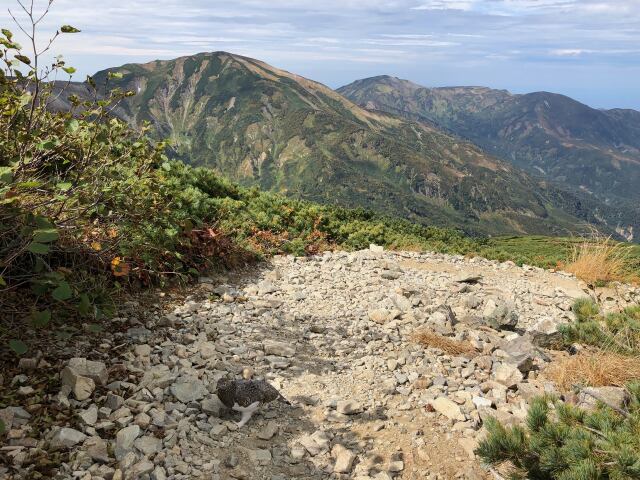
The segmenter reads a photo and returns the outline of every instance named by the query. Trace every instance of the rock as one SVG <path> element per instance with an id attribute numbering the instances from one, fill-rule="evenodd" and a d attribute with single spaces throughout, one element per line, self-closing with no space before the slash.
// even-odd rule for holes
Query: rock
<path id="1" fill-rule="evenodd" d="M 294 356 L 296 351 L 294 347 L 289 344 L 281 342 L 271 341 L 266 341 L 262 344 L 266 355 L 272 355 L 289 358 Z"/>
<path id="2" fill-rule="evenodd" d="M 523 375 L 517 367 L 517 366 L 505 363 L 501 363 L 497 365 L 494 365 L 493 378 L 496 382 L 498 382 L 508 388 L 512 388 L 514 387 L 523 380 Z"/>
<path id="3" fill-rule="evenodd" d="M 543 395 L 545 391 L 543 387 L 536 385 L 532 383 L 519 383 L 517 386 L 517 391 L 520 396 L 528 403 L 536 397 Z"/>
<path id="4" fill-rule="evenodd" d="M 466 419 L 459 406 L 452 401 L 445 397 L 439 397 L 431 402 L 431 404 L 435 410 L 437 412 L 443 415 L 452 420 L 465 421 Z"/>
<path id="5" fill-rule="evenodd" d="M 69 387 L 77 400 L 82 401 L 90 398 L 96 387 L 93 379 L 91 378 L 80 375 L 77 371 L 67 366 L 61 371 L 61 381 L 63 386 Z"/>
<path id="6" fill-rule="evenodd" d="M 131 469 L 129 473 L 130 478 L 134 478 L 135 479 L 143 477 L 153 472 L 154 470 L 154 464 L 148 460 L 143 460 L 135 464 Z"/>
<path id="7" fill-rule="evenodd" d="M 152 436 L 143 436 L 138 438 L 134 441 L 134 445 L 136 449 L 137 449 L 146 456 L 150 456 L 160 452 L 162 448 L 162 440 L 156 437 Z"/>
<path id="8" fill-rule="evenodd" d="M 98 407 L 93 403 L 88 409 L 81 412 L 79 416 L 85 424 L 91 426 L 95 425 L 98 419 Z"/>
<path id="9" fill-rule="evenodd" d="M 55 431 L 50 441 L 50 447 L 55 450 L 70 448 L 84 441 L 88 437 L 84 434 L 74 429 L 64 427 L 66 428 L 60 428 Z"/>
<path id="10" fill-rule="evenodd" d="M 494 409 L 482 407 L 478 409 L 478 413 L 482 421 L 485 422 L 490 418 L 494 418 L 498 421 L 505 426 L 513 426 L 518 425 L 519 421 L 515 416 L 510 413 L 500 409 Z"/>
<path id="11" fill-rule="evenodd" d="M 146 369 L 142 379 L 139 386 L 151 389 L 158 387 L 159 388 L 166 388 L 174 382 L 175 378 L 171 373 L 167 365 L 162 364 Z"/>
<path id="12" fill-rule="evenodd" d="M 120 408 L 124 405 L 124 399 L 120 396 L 114 394 L 110 392 L 107 394 L 104 406 L 114 411 L 118 410 Z"/>
<path id="13" fill-rule="evenodd" d="M 114 450 L 115 456 L 118 461 L 122 460 L 125 456 L 133 450 L 135 440 L 137 439 L 141 432 L 140 426 L 133 425 L 120 430 L 116 435 L 115 447 Z"/>
<path id="14" fill-rule="evenodd" d="M 383 246 L 379 246 L 374 244 L 370 244 L 369 249 L 371 252 L 378 253 L 382 253 L 384 252 L 384 248 Z"/>
<path id="15" fill-rule="evenodd" d="M 337 443 L 333 448 L 331 453 L 335 460 L 335 464 L 333 470 L 334 473 L 347 473 L 351 472 L 356 456 L 353 452 L 343 446 Z"/>
<path id="16" fill-rule="evenodd" d="M 156 466 L 150 477 L 151 480 L 166 480 L 167 478 L 166 472 L 164 468 L 160 466 Z"/>
<path id="17" fill-rule="evenodd" d="M 361 413 L 363 410 L 362 406 L 357 402 L 353 400 L 345 400 L 337 402 L 336 407 L 336 412 L 346 415 L 353 415 Z"/>
<path id="18" fill-rule="evenodd" d="M 511 303 L 501 302 L 496 304 L 494 300 L 489 300 L 484 311 L 484 318 L 487 325 L 498 330 L 512 330 L 517 326 L 519 318 L 517 313 L 515 311 L 515 306 Z"/>
<path id="19" fill-rule="evenodd" d="M 626 389 L 619 387 L 606 386 L 608 387 L 600 387 L 596 388 L 592 387 L 584 388 L 582 392 L 579 394 L 578 405 L 583 408 L 591 409 L 595 407 L 599 401 L 616 408 L 625 409 L 630 397 Z"/>
<path id="20" fill-rule="evenodd" d="M 544 318 L 540 320 L 528 330 L 533 344 L 539 347 L 549 349 L 562 349 L 564 346 L 563 336 L 559 330 L 559 323 L 552 318 Z"/>
<path id="21" fill-rule="evenodd" d="M 206 395 L 208 394 L 208 391 L 200 380 L 194 377 L 180 377 L 170 388 L 172 394 L 182 403 L 187 403 L 200 400 Z"/>
<path id="22" fill-rule="evenodd" d="M 460 438 L 458 441 L 459 444 L 467 454 L 470 459 L 475 459 L 475 451 L 478 447 L 478 441 L 472 438 Z"/>
<path id="23" fill-rule="evenodd" d="M 206 341 L 199 345 L 199 351 L 202 359 L 206 360 L 214 357 L 218 354 L 215 343 Z"/>
<path id="24" fill-rule="evenodd" d="M 37 363 L 38 363 L 36 358 L 21 358 L 18 364 L 18 368 L 22 371 L 28 371 L 35 370 L 37 367 Z"/>
<path id="25" fill-rule="evenodd" d="M 472 399 L 473 404 L 479 409 L 480 408 L 484 407 L 489 408 L 492 406 L 493 402 L 490 400 L 486 398 L 478 396 L 474 396 Z"/>
<path id="26" fill-rule="evenodd" d="M 509 355 L 508 362 L 515 365 L 522 373 L 528 373 L 533 367 L 534 363 L 534 359 L 537 353 L 537 349 L 532 344 L 530 335 L 519 336 L 514 339 L 504 343 L 501 348 L 505 352 Z"/>
<path id="27" fill-rule="evenodd" d="M 258 432 L 257 437 L 263 440 L 269 440 L 275 436 L 278 431 L 278 426 L 276 422 L 270 421 L 263 429 Z"/>
<path id="28" fill-rule="evenodd" d="M 266 449 L 256 449 L 249 451 L 249 456 L 252 462 L 261 465 L 269 465 L 272 461 L 272 455 L 270 451 Z"/>
<path id="29" fill-rule="evenodd" d="M 83 450 L 87 452 L 91 459 L 95 461 L 104 463 L 108 463 L 112 460 L 109 455 L 108 450 L 107 442 L 99 437 L 90 437 L 84 442 L 83 446 Z"/>
<path id="30" fill-rule="evenodd" d="M 147 344 L 144 344 L 140 345 L 136 345 L 134 348 L 134 352 L 136 356 L 141 357 L 149 357 L 151 353 L 151 347 Z"/>
<path id="31" fill-rule="evenodd" d="M 219 399 L 217 395 L 211 395 L 211 397 L 203 400 L 202 399 L 201 406 L 202 411 L 209 415 L 216 417 L 220 417 L 221 414 L 226 408 L 222 402 Z"/>
<path id="32" fill-rule="evenodd" d="M 85 358 L 72 358 L 69 362 L 68 366 L 75 371 L 79 375 L 90 378 L 96 383 L 105 386 L 108 382 L 108 372 L 106 366 L 103 362 L 93 361 L 88 360 Z"/>
<path id="33" fill-rule="evenodd" d="M 368 315 L 369 319 L 374 322 L 379 324 L 383 324 L 393 319 L 393 315 L 392 312 L 386 309 L 377 309 L 375 310 L 369 310 Z"/>

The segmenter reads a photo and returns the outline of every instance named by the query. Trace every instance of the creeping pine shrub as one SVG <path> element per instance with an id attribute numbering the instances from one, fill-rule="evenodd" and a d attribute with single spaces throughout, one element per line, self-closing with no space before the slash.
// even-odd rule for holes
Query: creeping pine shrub
<path id="1" fill-rule="evenodd" d="M 627 386 L 631 397 L 626 416 L 600 403 L 594 411 L 587 411 L 549 397 L 538 398 L 533 401 L 528 414 L 526 425 L 506 428 L 493 418 L 486 422 L 488 436 L 480 443 L 476 452 L 487 464 L 507 470 L 510 479 L 549 480 L 628 480 L 640 478 L 640 381 Z"/>
<path id="2" fill-rule="evenodd" d="M 580 299 L 575 302 L 573 308 L 576 318 L 575 322 L 562 326 L 561 330 L 567 343 L 579 342 L 601 348 L 611 352 L 627 355 L 640 355 L 640 306 L 629 307 L 620 312 L 602 315 L 597 304 L 590 299 Z"/>

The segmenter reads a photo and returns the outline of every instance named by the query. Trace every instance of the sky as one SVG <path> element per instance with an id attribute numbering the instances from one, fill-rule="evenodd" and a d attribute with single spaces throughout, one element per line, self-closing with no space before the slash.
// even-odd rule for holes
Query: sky
<path id="1" fill-rule="evenodd" d="M 385 74 L 408 79 L 425 86 L 480 85 L 523 93 L 542 90 L 565 94 L 597 108 L 640 108 L 640 0 L 205 0 L 54 0 L 49 14 L 39 26 L 43 43 L 60 25 L 70 24 L 83 31 L 78 34 L 61 36 L 51 50 L 63 55 L 67 62 L 77 68 L 76 80 L 107 67 L 221 50 L 256 58 L 336 88 L 360 78 Z M 15 30 L 8 8 L 21 20 L 26 18 L 15 0 L 0 0 L 0 25 Z M 48 0 L 34 0 L 36 13 L 42 11 Z"/>

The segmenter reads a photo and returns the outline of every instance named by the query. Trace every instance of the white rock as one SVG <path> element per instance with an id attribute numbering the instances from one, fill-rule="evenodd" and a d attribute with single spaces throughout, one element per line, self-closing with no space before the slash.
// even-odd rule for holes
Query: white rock
<path id="1" fill-rule="evenodd" d="M 445 397 L 440 397 L 431 402 L 431 404 L 436 411 L 441 414 L 452 420 L 463 421 L 466 419 L 459 406 L 452 401 Z"/>

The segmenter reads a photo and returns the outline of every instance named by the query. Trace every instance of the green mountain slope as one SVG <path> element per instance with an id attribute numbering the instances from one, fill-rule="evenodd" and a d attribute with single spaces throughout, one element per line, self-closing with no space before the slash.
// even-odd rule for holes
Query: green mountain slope
<path id="1" fill-rule="evenodd" d="M 596 207 L 585 204 L 573 195 L 539 184 L 518 169 L 485 153 L 473 145 L 425 124 L 363 109 L 327 87 L 252 59 L 218 52 L 140 65 L 128 65 L 96 74 L 94 78 L 99 85 L 107 81 L 109 71 L 122 74 L 122 78 L 110 81 L 111 85 L 134 91 L 136 95 L 120 106 L 116 113 L 136 127 L 149 120 L 160 136 L 170 138 L 175 146 L 175 155 L 189 163 L 209 167 L 245 185 L 255 185 L 292 196 L 353 207 L 360 206 L 430 224 L 457 226 L 471 232 L 564 234 L 577 230 L 577 224 L 585 220 L 599 224 Z"/>
<path id="2" fill-rule="evenodd" d="M 629 239 L 638 234 L 640 220 L 640 112 L 619 109 L 606 111 L 593 109 L 565 96 L 543 92 L 515 96 L 506 91 L 479 87 L 426 88 L 408 81 L 386 76 L 381 76 L 357 81 L 338 90 L 342 94 L 353 101 L 373 111 L 385 111 L 411 119 L 429 122 L 470 140 L 492 154 L 509 161 L 531 173 L 573 188 L 585 198 L 592 196 L 600 203 L 609 223 Z"/>

